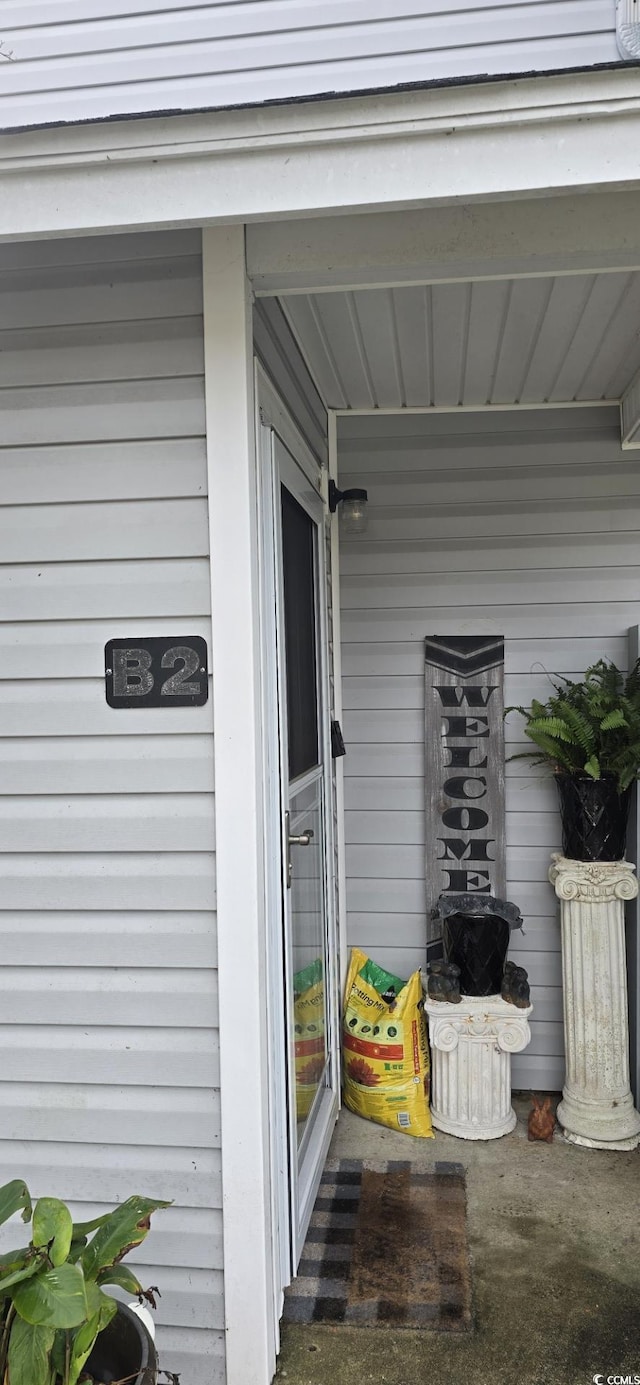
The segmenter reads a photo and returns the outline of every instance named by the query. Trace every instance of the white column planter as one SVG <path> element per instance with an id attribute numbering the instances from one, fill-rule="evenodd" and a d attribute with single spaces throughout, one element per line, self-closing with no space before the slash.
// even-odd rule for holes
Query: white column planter
<path id="1" fill-rule="evenodd" d="M 640 1114 L 634 1108 L 629 1079 L 629 1037 L 624 922 L 624 902 L 638 895 L 638 882 L 633 873 L 635 867 L 626 861 L 590 863 L 574 861 L 554 852 L 549 877 L 561 904 L 564 1022 L 566 1059 L 566 1080 L 557 1116 L 568 1140 L 579 1145 L 620 1150 L 634 1149 L 640 1141 Z"/>
<path id="2" fill-rule="evenodd" d="M 511 1105 L 511 1054 L 525 1049 L 531 1037 L 528 1019 L 533 1008 L 518 1009 L 497 995 L 488 997 L 463 996 L 460 1004 L 432 1000 L 425 995 L 424 1008 L 428 1017 L 432 1067 L 431 1078 L 431 1114 L 434 1127 L 465 1139 L 484 1140 L 499 1138 L 514 1129 L 517 1119 Z"/>

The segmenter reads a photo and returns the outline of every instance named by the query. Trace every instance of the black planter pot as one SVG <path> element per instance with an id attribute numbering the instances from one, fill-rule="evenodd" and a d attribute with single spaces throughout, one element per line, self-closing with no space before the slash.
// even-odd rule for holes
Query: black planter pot
<path id="1" fill-rule="evenodd" d="M 440 897 L 434 913 L 442 922 L 444 955 L 447 962 L 455 963 L 460 969 L 460 990 L 463 995 L 486 996 L 500 994 L 512 927 L 521 927 L 522 919 L 517 906 L 492 896 L 465 894 Z"/>
<path id="2" fill-rule="evenodd" d="M 133 1310 L 119 1302 L 117 1313 L 105 1329 L 100 1333 L 84 1369 L 99 1382 L 110 1385 L 115 1381 L 126 1379 L 129 1385 L 157 1385 L 159 1363 L 154 1343 L 144 1324 Z"/>
<path id="3" fill-rule="evenodd" d="M 600 780 L 557 773 L 556 780 L 559 796 L 563 838 L 563 855 L 569 859 L 585 861 L 615 861 L 624 859 L 628 818 L 630 806 L 631 787 L 619 794 L 615 778 L 604 776 Z"/>

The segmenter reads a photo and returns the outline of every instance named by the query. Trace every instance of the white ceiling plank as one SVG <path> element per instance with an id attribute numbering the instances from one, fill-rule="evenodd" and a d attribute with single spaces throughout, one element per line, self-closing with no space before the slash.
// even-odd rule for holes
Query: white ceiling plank
<path id="1" fill-rule="evenodd" d="M 329 408 L 381 413 L 414 409 L 451 410 L 583 407 L 619 399 L 640 365 L 640 271 L 593 276 L 535 277 L 335 292 L 310 296 L 288 295 L 282 300 L 302 352 Z"/>
<path id="2" fill-rule="evenodd" d="M 553 388 L 548 396 L 552 400 L 562 400 L 575 399 L 593 359 L 598 346 L 613 317 L 617 312 L 630 281 L 630 275 L 614 276 L 596 276 L 589 294 L 572 341 Z"/>
<path id="3" fill-rule="evenodd" d="M 593 285 L 593 276 L 561 276 L 553 279 L 545 314 L 522 387 L 520 396 L 523 403 L 533 403 L 548 399 L 553 389 L 562 365 L 579 323 L 589 294 Z"/>
<path id="4" fill-rule="evenodd" d="M 604 382 L 603 393 L 610 397 L 621 397 L 640 368 L 640 276 L 635 275 L 608 330 L 603 336 L 600 347 L 578 393 L 578 397 L 593 398 Z"/>
<path id="5" fill-rule="evenodd" d="M 640 371 L 628 388 L 621 402 L 621 422 L 622 444 L 623 449 L 640 448 Z"/>
<path id="6" fill-rule="evenodd" d="M 469 326 L 470 286 L 466 284 L 447 285 L 436 285 L 432 290 L 432 303 L 434 354 L 434 404 L 453 406 L 461 404 L 464 385 L 464 363 L 466 358 Z"/>
<path id="7" fill-rule="evenodd" d="M 354 321 L 348 295 L 342 294 L 323 295 L 311 300 L 313 309 L 320 331 L 325 333 L 326 340 L 330 345 L 331 355 L 339 374 L 342 392 L 346 399 L 348 407 L 366 407 L 375 406 L 377 401 L 371 397 L 371 384 L 364 359 L 361 355 L 360 342 L 357 325 Z M 334 395 L 325 398 L 328 407 L 337 407 Z"/>
<path id="8" fill-rule="evenodd" d="M 375 403 L 386 407 L 403 407 L 406 401 L 400 359 L 396 310 L 391 291 L 389 289 L 348 295 L 353 298 L 366 355 L 366 371 L 373 388 Z"/>
<path id="9" fill-rule="evenodd" d="M 503 334 L 499 358 L 490 401 L 495 403 L 518 402 L 527 372 L 528 363 L 538 337 L 549 296 L 549 281 L 541 279 L 513 280 Z"/>
<path id="10" fill-rule="evenodd" d="M 476 282 L 471 285 L 471 296 L 467 355 L 465 368 L 464 405 L 485 405 L 489 398 L 497 345 L 503 324 L 510 281 L 505 280 L 500 282 Z"/>
<path id="11" fill-rule="evenodd" d="M 348 408 L 348 401 L 341 385 L 339 370 L 332 356 L 323 327 L 319 322 L 313 299 L 306 296 L 296 296 L 283 299 L 282 306 L 318 389 L 325 404 L 338 408 Z"/>
<path id="12" fill-rule="evenodd" d="M 636 373 L 630 369 L 634 360 L 636 367 L 640 369 L 640 325 L 637 334 L 637 338 L 628 354 L 625 352 L 614 375 L 610 379 L 606 389 L 606 396 L 610 399 L 622 399 L 633 382 Z"/>
<path id="13" fill-rule="evenodd" d="M 426 302 L 427 289 L 411 287 L 393 290 L 400 360 L 406 406 L 418 405 L 425 400 L 428 405 L 432 404 L 430 334 Z"/>
<path id="14" fill-rule="evenodd" d="M 576 399 L 590 398 L 605 393 L 605 384 L 610 378 L 620 358 L 626 330 L 633 338 L 637 324 L 637 305 L 633 301 L 636 284 L 635 275 L 621 276 L 621 290 L 607 319 L 603 312 L 599 334 L 594 333 L 590 343 L 591 353 L 588 364 L 574 393 Z M 635 373 L 635 362 L 628 371 L 631 378 Z M 585 336 L 585 348 L 589 338 Z"/>
<path id="15" fill-rule="evenodd" d="M 377 395 L 365 344 L 365 333 L 369 336 L 368 329 L 363 327 L 359 313 L 359 296 L 349 292 L 344 296 L 358 354 L 359 362 L 369 399 L 372 406 L 378 406 L 380 401 Z M 367 305 L 365 301 L 363 308 L 365 319 L 367 314 Z M 319 307 L 316 303 L 316 312 Z"/>

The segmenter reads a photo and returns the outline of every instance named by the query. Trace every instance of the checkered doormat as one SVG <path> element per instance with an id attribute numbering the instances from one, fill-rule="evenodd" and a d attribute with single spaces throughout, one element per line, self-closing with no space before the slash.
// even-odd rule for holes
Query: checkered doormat
<path id="1" fill-rule="evenodd" d="M 472 1328 L 471 1277 L 466 1227 L 466 1200 L 464 1170 L 461 1164 L 438 1162 L 427 1172 L 406 1161 L 341 1160 L 329 1162 L 324 1170 L 296 1280 L 285 1293 L 284 1320 L 290 1322 L 421 1328 L 452 1332 L 468 1331 Z"/>

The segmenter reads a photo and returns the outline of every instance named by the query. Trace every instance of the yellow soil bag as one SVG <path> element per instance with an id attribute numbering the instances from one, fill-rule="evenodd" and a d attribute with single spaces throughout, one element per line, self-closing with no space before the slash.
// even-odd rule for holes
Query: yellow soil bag
<path id="1" fill-rule="evenodd" d="M 420 971 L 416 971 L 406 983 L 379 967 L 361 951 L 352 949 L 346 985 L 343 1030 L 345 1105 L 358 1115 L 417 1137 L 433 1137 L 429 1106 L 429 1054 L 426 1020 L 422 1006 L 422 987 Z"/>

